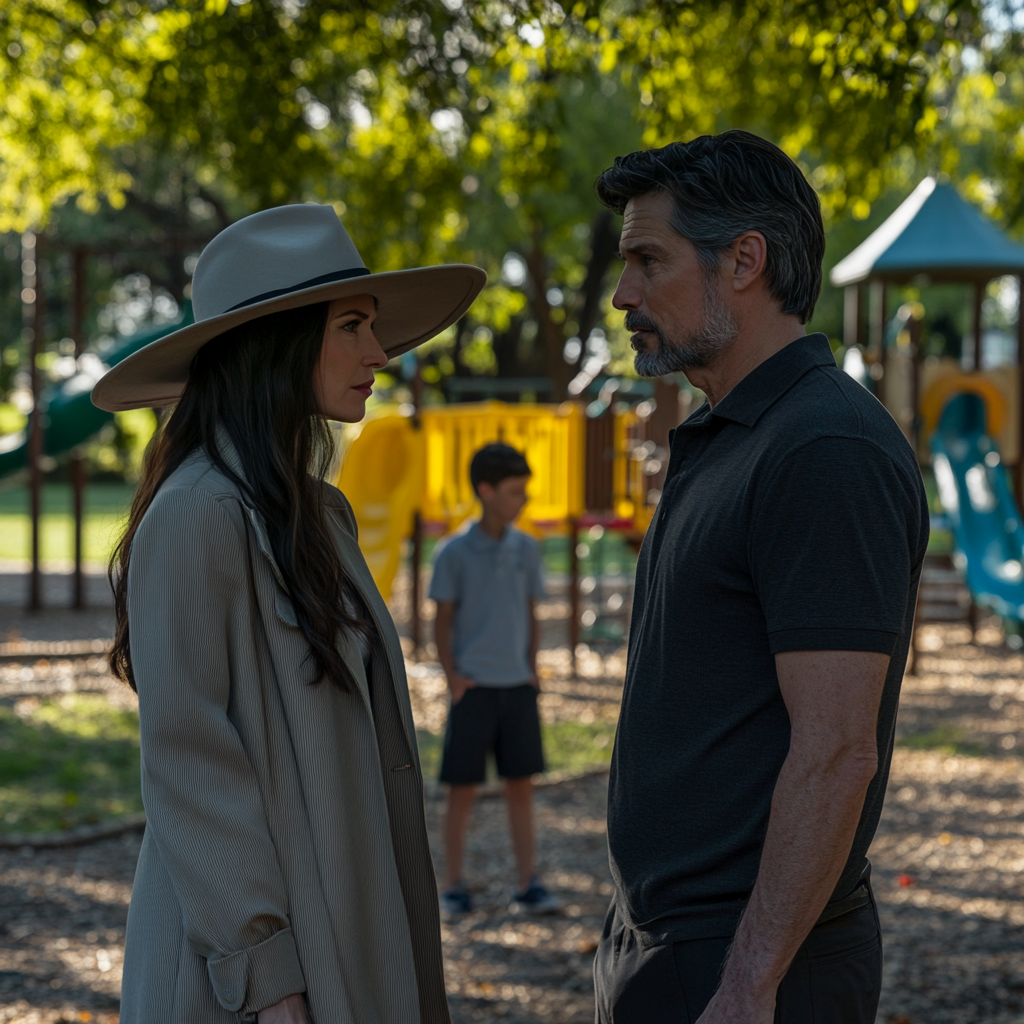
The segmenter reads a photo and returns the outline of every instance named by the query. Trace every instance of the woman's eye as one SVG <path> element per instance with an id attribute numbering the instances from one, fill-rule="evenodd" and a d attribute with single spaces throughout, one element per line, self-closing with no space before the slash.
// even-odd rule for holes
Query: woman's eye
<path id="1" fill-rule="evenodd" d="M 353 333 L 357 333 L 361 321 L 354 319 L 343 324 L 343 330 Z"/>

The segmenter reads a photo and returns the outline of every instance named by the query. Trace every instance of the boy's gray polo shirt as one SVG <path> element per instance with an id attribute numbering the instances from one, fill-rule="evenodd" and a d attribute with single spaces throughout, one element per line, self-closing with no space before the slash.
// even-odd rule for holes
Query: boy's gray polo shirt
<path id="1" fill-rule="evenodd" d="M 429 596 L 436 601 L 450 601 L 456 604 L 453 633 L 453 652 L 457 671 L 482 686 L 505 686 L 526 683 L 533 674 L 529 661 L 530 625 L 529 600 L 544 597 L 539 547 L 533 539 L 512 527 L 507 527 L 501 540 L 493 540 L 476 522 L 467 532 L 445 541 L 436 554 Z"/>
<path id="2" fill-rule="evenodd" d="M 610 778 L 608 836 L 617 903 L 627 923 L 653 942 L 731 935 L 757 876 L 774 787 L 790 743 L 790 722 L 777 679 L 774 656 L 781 651 L 834 649 L 882 652 L 891 656 L 877 723 L 878 773 L 869 788 L 848 860 L 833 895 L 841 899 L 855 890 L 867 867 L 866 854 L 880 815 L 892 752 L 898 697 L 909 646 L 918 582 L 929 535 L 929 515 L 916 457 L 894 420 L 866 390 L 837 368 L 825 336 L 812 335 L 794 342 L 750 372 L 712 411 L 706 403 L 673 432 L 666 484 L 638 560 L 626 679 Z"/>

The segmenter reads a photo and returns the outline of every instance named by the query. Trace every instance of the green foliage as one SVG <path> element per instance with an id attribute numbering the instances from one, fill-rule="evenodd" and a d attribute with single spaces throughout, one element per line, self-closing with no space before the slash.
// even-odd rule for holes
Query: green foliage
<path id="1" fill-rule="evenodd" d="M 617 227 L 595 203 L 592 180 L 618 153 L 742 126 L 773 138 L 800 163 L 819 192 L 830 223 L 862 219 L 928 169 L 955 175 L 995 215 L 1011 225 L 1024 217 L 1024 58 L 1008 12 L 979 0 L 790 0 L 578 2 L 560 6 L 547 0 L 428 3 L 423 0 L 194 2 L 187 0 L 25 0 L 0 9 L 0 229 L 21 230 L 59 216 L 61 235 L 111 225 L 114 211 L 150 230 L 215 229 L 257 208 L 305 198 L 335 203 L 372 270 L 464 259 L 486 267 L 493 282 L 470 319 L 427 359 L 439 379 L 451 372 L 546 374 L 560 390 L 576 370 L 561 359 L 565 339 L 603 325 L 618 356 L 624 352 L 605 298 Z M 501 281 L 502 262 L 509 251 L 521 255 L 526 277 Z M 164 283 L 180 299 L 180 261 Z M 493 332 L 485 344 L 476 327 Z"/>
<path id="2" fill-rule="evenodd" d="M 69 694 L 54 698 L 23 698 L 12 707 L 0 705 L 0 832 L 55 831 L 140 811 L 138 717 L 136 711 L 119 707 L 100 694 Z"/>

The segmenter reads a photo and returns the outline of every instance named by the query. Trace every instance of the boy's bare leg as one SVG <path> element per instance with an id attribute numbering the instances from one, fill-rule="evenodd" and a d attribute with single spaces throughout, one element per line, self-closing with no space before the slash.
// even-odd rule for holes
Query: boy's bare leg
<path id="1" fill-rule="evenodd" d="M 532 805 L 532 779 L 528 777 L 514 779 L 506 779 L 506 795 L 510 828 L 516 865 L 519 891 L 524 891 L 529 885 L 534 873 L 534 831 Z"/>
<path id="2" fill-rule="evenodd" d="M 477 785 L 453 785 L 449 785 L 449 790 L 445 829 L 447 889 L 451 889 L 462 880 L 462 869 L 466 831 L 469 815 L 475 800 Z"/>

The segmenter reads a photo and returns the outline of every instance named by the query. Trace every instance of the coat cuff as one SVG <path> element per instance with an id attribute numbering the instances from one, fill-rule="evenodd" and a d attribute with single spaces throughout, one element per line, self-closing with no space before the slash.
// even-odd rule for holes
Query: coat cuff
<path id="1" fill-rule="evenodd" d="M 225 1009 L 251 1017 L 261 1010 L 273 1005 L 290 994 L 305 992 L 306 987 L 298 957 L 292 930 L 286 927 L 258 944 L 223 957 L 209 958 L 207 964 L 209 976 L 217 999 Z"/>

